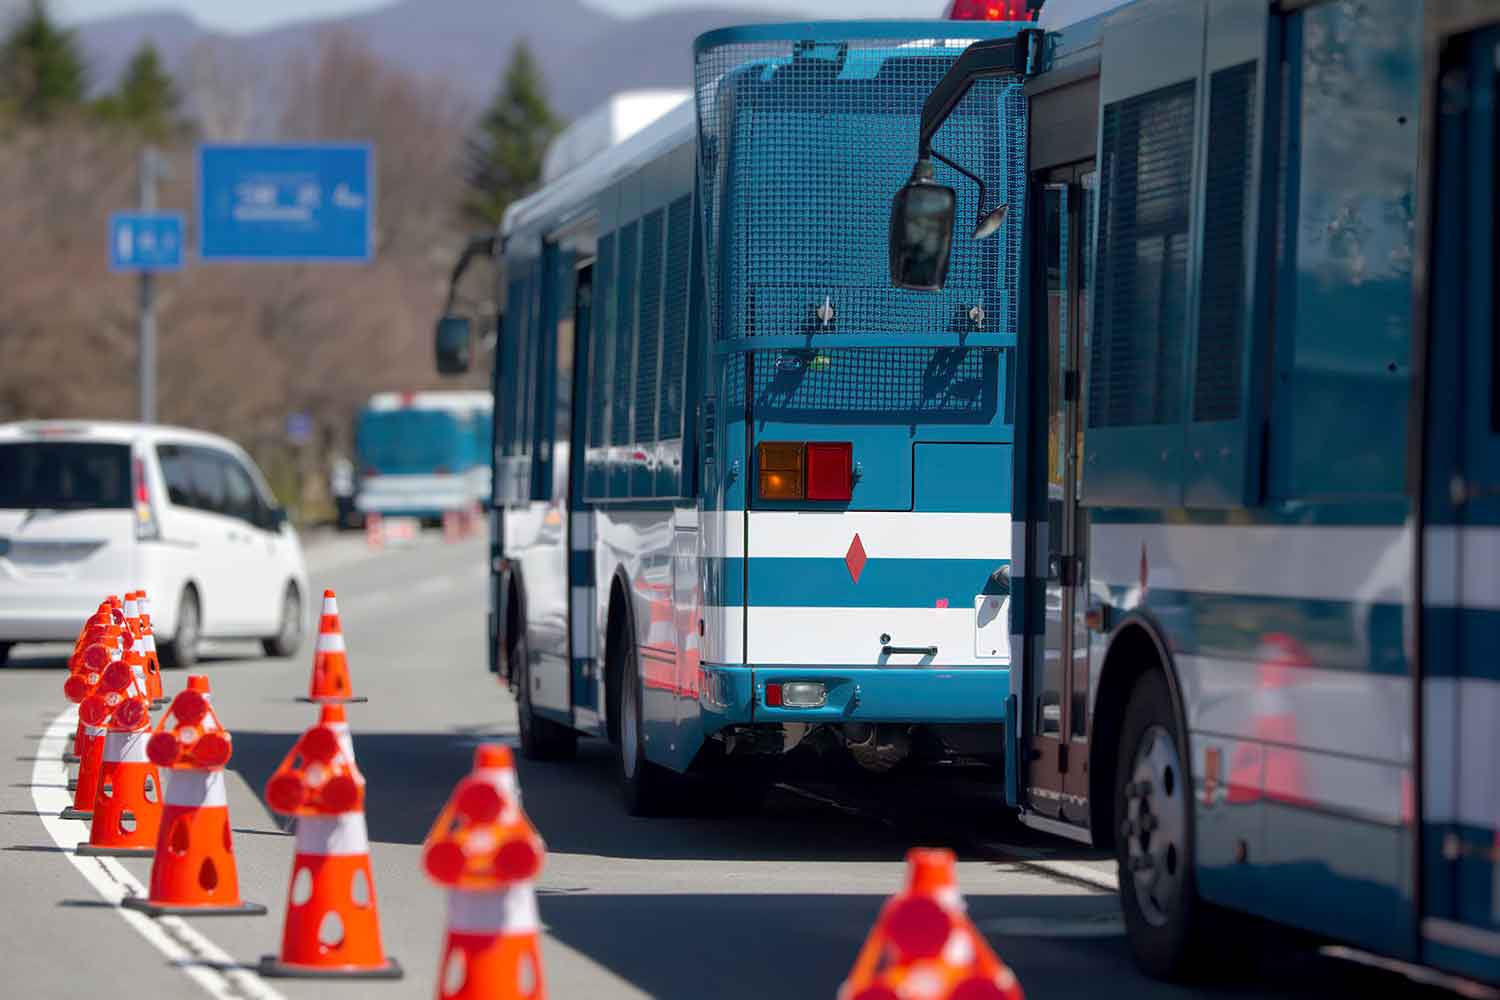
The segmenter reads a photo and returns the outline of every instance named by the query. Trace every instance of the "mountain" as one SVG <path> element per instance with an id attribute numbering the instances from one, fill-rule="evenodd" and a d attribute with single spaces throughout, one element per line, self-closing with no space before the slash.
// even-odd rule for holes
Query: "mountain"
<path id="1" fill-rule="evenodd" d="M 515 42 L 525 37 L 540 58 L 556 109 L 566 118 L 577 117 L 619 90 L 643 86 L 689 87 L 692 78 L 691 43 L 696 34 L 726 25 L 797 19 L 796 14 L 772 17 L 750 8 L 682 8 L 637 19 L 622 19 L 575 0 L 402 0 L 371 12 L 292 25 L 246 35 L 219 35 L 201 26 L 189 16 L 173 12 L 153 12 L 84 21 L 76 27 L 91 61 L 94 86 L 111 87 L 134 50 L 149 39 L 160 49 L 168 66 L 180 76 L 195 51 L 229 52 L 244 65 L 258 68 L 252 75 L 263 87 L 275 80 L 276 69 L 306 50 L 322 31 L 345 28 L 362 37 L 375 52 L 408 71 L 448 80 L 456 93 L 477 105 L 492 93 Z"/>

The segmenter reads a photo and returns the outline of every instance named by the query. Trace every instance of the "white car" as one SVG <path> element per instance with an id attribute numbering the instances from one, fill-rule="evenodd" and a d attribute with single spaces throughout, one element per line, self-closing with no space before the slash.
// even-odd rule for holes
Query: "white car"
<path id="1" fill-rule="evenodd" d="M 215 435 L 167 426 L 85 421 L 40 421 L 0 425 L 0 664 L 15 643 L 71 641 L 103 598 L 135 589 L 146 590 L 162 665 L 182 668 L 195 662 L 201 639 L 260 639 L 268 655 L 291 656 L 300 645 L 310 603 L 301 543 L 252 460 L 236 444 Z"/>

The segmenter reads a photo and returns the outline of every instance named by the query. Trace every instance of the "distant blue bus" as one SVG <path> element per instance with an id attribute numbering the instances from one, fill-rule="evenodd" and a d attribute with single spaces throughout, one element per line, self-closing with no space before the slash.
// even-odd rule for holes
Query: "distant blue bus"
<path id="1" fill-rule="evenodd" d="M 356 428 L 357 495 L 356 508 L 362 513 L 439 520 L 447 511 L 469 511 L 488 501 L 491 480 L 490 451 L 493 417 L 493 397 L 489 392 L 433 391 L 425 392 L 386 392 L 373 395 L 359 413 Z"/>

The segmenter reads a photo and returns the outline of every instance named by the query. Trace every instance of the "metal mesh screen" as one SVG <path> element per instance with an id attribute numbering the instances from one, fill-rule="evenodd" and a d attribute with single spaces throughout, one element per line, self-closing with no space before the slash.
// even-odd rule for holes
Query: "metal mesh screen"
<path id="1" fill-rule="evenodd" d="M 966 417 L 987 422 L 995 415 L 1001 359 L 1008 356 L 1009 349 L 977 348 L 888 348 L 793 352 L 757 356 L 754 365 L 754 411 L 757 419 L 817 421 L 850 414 L 863 423 L 910 422 L 917 420 L 964 421 Z"/>
<path id="2" fill-rule="evenodd" d="M 619 231 L 617 283 L 617 310 L 613 336 L 614 352 L 612 361 L 611 426 L 610 444 L 618 446 L 630 443 L 631 388 L 633 379 L 633 349 L 637 279 L 638 223 L 631 222 Z"/>
<path id="3" fill-rule="evenodd" d="M 661 406 L 659 435 L 664 441 L 680 437 L 682 430 L 683 383 L 686 343 L 685 338 L 688 314 L 688 280 L 691 227 L 691 197 L 685 196 L 673 201 L 668 211 L 667 249 L 666 253 Z"/>
<path id="4" fill-rule="evenodd" d="M 972 38 L 855 38 L 835 43 L 800 42 L 789 25 L 790 38 L 701 46 L 696 61 L 700 188 L 707 249 L 711 320 L 717 338 L 768 335 L 970 332 L 977 328 L 969 310 L 982 305 L 985 331 L 1015 332 L 1025 193 L 1025 103 L 1020 84 L 1006 79 L 977 82 L 938 135 L 933 147 L 985 178 L 987 210 L 1006 202 L 1010 213 L 998 234 L 980 242 L 968 238 L 980 210 L 976 186 L 940 163 L 936 177 L 959 194 L 949 286 L 940 293 L 900 291 L 889 283 L 887 240 L 891 197 L 908 178 L 915 158 L 921 105 Z M 974 32 L 974 26 L 958 22 L 912 25 L 911 33 Z"/>
<path id="5" fill-rule="evenodd" d="M 661 303 L 661 270 L 663 247 L 663 211 L 658 209 L 646 216 L 642 227 L 640 310 L 638 335 L 637 370 L 634 423 L 634 439 L 638 444 L 656 440 L 656 413 Z"/>

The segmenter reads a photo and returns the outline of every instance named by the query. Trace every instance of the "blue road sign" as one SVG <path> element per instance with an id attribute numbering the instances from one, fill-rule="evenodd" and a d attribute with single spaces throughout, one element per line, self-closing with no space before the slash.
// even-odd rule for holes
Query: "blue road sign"
<path id="1" fill-rule="evenodd" d="M 198 147 L 201 260 L 367 262 L 373 259 L 375 185 L 373 148 L 369 145 L 204 145 Z"/>
<path id="2" fill-rule="evenodd" d="M 110 216 L 109 238 L 110 267 L 116 271 L 174 271 L 183 268 L 184 238 L 184 220 L 181 214 L 114 213 Z"/>
<path id="3" fill-rule="evenodd" d="M 311 416 L 305 413 L 294 413 L 287 416 L 286 423 L 287 438 L 293 443 L 300 445 L 308 443 L 311 439 L 313 430 L 313 422 Z"/>

